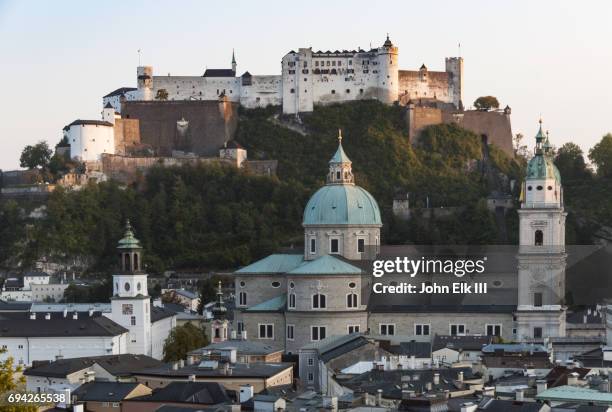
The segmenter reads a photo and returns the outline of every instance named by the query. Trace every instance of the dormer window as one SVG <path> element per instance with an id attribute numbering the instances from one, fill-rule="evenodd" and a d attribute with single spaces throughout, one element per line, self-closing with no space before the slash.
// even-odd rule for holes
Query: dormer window
<path id="1" fill-rule="evenodd" d="M 312 237 L 314 238 L 310 238 L 309 247 L 310 254 L 316 254 L 316 238 Z"/>
<path id="2" fill-rule="evenodd" d="M 339 252 L 339 239 L 337 238 L 334 238 L 330 239 L 330 253 L 333 254 L 338 254 Z"/>

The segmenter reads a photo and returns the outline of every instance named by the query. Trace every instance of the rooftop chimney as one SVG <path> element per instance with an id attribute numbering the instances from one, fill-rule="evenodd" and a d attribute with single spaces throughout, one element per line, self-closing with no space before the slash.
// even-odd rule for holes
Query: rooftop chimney
<path id="1" fill-rule="evenodd" d="M 458 374 L 458 378 L 456 379 L 460 382 L 463 382 L 464 380 L 464 373 L 463 371 L 459 371 Z"/>
<path id="2" fill-rule="evenodd" d="M 536 393 L 539 394 L 547 390 L 547 382 L 544 380 L 538 380 L 536 383 L 536 389 L 537 387 Z"/>
<path id="3" fill-rule="evenodd" d="M 64 307 L 63 312 L 63 317 L 66 318 L 67 316 L 67 307 Z"/>
<path id="4" fill-rule="evenodd" d="M 381 406 L 382 404 L 382 395 L 383 391 L 382 389 L 378 389 L 377 391 L 376 400 L 376 404 L 377 406 Z"/>
<path id="5" fill-rule="evenodd" d="M 195 382 L 196 380 L 196 375 L 192 374 L 193 375 L 189 375 L 188 380 L 190 382 Z"/>
<path id="6" fill-rule="evenodd" d="M 31 320 L 35 320 L 36 318 L 36 314 L 35 312 L 31 312 L 30 314 L 30 318 Z"/>
<path id="7" fill-rule="evenodd" d="M 569 374 L 567 378 L 567 384 L 570 386 L 578 386 L 578 382 L 579 374 L 575 372 L 573 372 Z"/>
<path id="8" fill-rule="evenodd" d="M 48 320 L 52 319 L 51 318 L 51 314 L 50 313 L 46 313 L 45 315 L 45 319 Z"/>
<path id="9" fill-rule="evenodd" d="M 515 392 L 515 400 L 518 401 L 523 402 L 524 400 L 524 393 L 523 389 L 517 389 Z"/>
<path id="10" fill-rule="evenodd" d="M 239 399 L 240 403 L 243 403 L 247 401 L 253 397 L 254 391 L 253 386 L 249 384 L 245 384 L 247 385 L 241 385 L 240 388 Z"/>
<path id="11" fill-rule="evenodd" d="M 434 373 L 433 378 L 433 384 L 438 385 L 439 385 L 440 381 L 440 377 L 439 373 L 435 372 L 437 373 Z"/>
<path id="12" fill-rule="evenodd" d="M 182 369 L 185 365 L 185 363 L 183 359 L 181 359 L 177 362 L 179 363 L 179 368 L 181 368 Z"/>
<path id="13" fill-rule="evenodd" d="M 461 407 L 460 412 L 474 412 L 477 410 L 478 406 L 478 405 L 471 402 L 468 402 L 461 405 Z"/>
<path id="14" fill-rule="evenodd" d="M 247 332 L 246 330 L 242 330 L 241 332 L 241 336 L 242 340 L 245 340 L 246 342 L 247 338 Z"/>
<path id="15" fill-rule="evenodd" d="M 77 320 L 78 318 L 78 312 L 74 311 L 76 312 L 73 312 L 73 317 L 72 315 L 73 320 Z"/>

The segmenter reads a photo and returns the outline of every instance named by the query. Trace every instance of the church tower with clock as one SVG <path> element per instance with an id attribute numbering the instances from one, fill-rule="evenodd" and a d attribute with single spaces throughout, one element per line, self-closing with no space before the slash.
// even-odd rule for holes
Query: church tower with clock
<path id="1" fill-rule="evenodd" d="M 566 214 L 563 204 L 563 193 L 560 174 L 553 161 L 548 136 L 543 133 L 540 120 L 540 127 L 536 137 L 536 145 L 534 155 L 528 164 L 526 178 L 522 188 L 521 207 L 518 211 L 519 218 L 518 291 L 518 305 L 516 314 L 517 340 L 565 336 L 565 270 L 566 264 L 565 241 L 565 224 Z"/>
<path id="2" fill-rule="evenodd" d="M 129 330 L 127 341 L 127 353 L 151 355 L 151 310 L 147 287 L 147 275 L 143 270 L 141 258 L 142 250 L 139 240 L 135 238 L 129 221 L 127 221 L 124 237 L 118 243 L 117 249 L 120 262 L 120 272 L 113 276 L 113 297 L 111 298 L 112 316 L 113 321 Z"/>

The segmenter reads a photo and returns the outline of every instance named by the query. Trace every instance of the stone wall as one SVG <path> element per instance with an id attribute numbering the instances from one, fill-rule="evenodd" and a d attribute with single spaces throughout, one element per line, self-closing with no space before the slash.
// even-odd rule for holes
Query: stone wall
<path id="1" fill-rule="evenodd" d="M 115 154 L 124 155 L 128 153 L 130 148 L 140 144 L 140 123 L 138 119 L 115 119 L 114 132 L 115 150 Z"/>
<path id="2" fill-rule="evenodd" d="M 148 145 L 159 155 L 164 156 L 170 155 L 174 149 L 194 153 L 201 156 L 216 156 L 225 142 L 233 138 L 238 121 L 237 110 L 239 103 L 224 100 L 193 101 L 189 100 L 173 101 L 123 101 L 122 115 L 123 119 L 139 119 L 140 143 Z"/>

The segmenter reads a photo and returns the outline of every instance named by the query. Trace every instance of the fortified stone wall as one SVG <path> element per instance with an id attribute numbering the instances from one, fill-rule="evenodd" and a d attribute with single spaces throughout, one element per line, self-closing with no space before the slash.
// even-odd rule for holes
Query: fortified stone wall
<path id="1" fill-rule="evenodd" d="M 124 101 L 122 108 L 122 117 L 126 119 L 138 119 L 141 143 L 151 146 L 158 155 L 169 156 L 174 149 L 194 153 L 201 156 L 215 156 L 226 141 L 231 140 L 235 132 L 238 118 L 237 111 L 239 104 L 224 99 L 220 100 L 196 101 L 191 100 L 173 101 Z"/>
<path id="2" fill-rule="evenodd" d="M 114 131 L 115 153 L 120 155 L 124 155 L 128 153 L 130 147 L 140 144 L 140 125 L 138 119 L 115 119 Z"/>
<path id="3" fill-rule="evenodd" d="M 447 72 L 429 71 L 425 69 L 417 71 L 399 70 L 399 90 L 400 102 L 422 98 L 435 98 L 441 101 L 449 102 L 453 100 L 449 93 L 450 87 L 449 77 L 452 74 Z"/>

